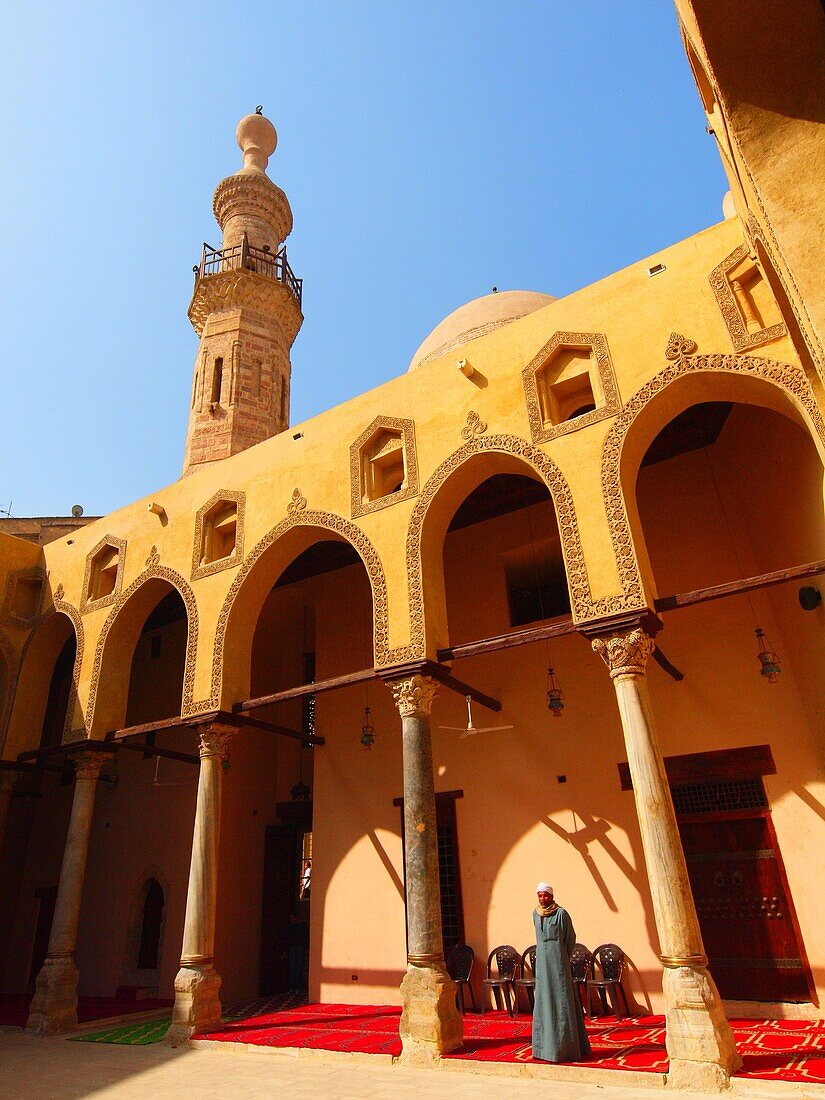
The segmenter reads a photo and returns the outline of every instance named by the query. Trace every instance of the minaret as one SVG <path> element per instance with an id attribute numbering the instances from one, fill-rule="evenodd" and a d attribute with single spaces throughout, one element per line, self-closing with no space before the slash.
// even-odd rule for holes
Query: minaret
<path id="1" fill-rule="evenodd" d="M 195 366 L 183 472 L 228 457 L 283 431 L 289 424 L 290 350 L 302 322 L 301 301 L 302 285 L 290 269 L 283 243 L 293 226 L 292 212 L 285 193 L 266 176 L 265 168 L 278 143 L 276 129 L 258 110 L 240 121 L 236 135 L 243 154 L 243 168 L 217 185 L 212 208 L 223 233 L 220 250 L 204 245 L 201 263 L 195 270 L 195 287 L 188 315 L 201 340 Z"/>

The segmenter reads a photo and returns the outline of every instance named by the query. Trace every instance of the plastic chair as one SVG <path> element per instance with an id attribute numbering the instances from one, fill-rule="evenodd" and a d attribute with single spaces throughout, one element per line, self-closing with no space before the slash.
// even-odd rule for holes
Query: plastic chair
<path id="1" fill-rule="evenodd" d="M 519 968 L 521 957 L 514 947 L 510 945 L 502 945 L 495 948 L 490 954 L 487 961 L 487 976 L 482 983 L 485 990 L 489 989 L 492 993 L 496 1007 L 500 1010 L 502 1006 L 502 999 L 510 1016 L 514 1016 L 515 988 L 514 983 L 519 974 Z M 497 976 L 493 977 L 493 964 L 495 960 Z M 484 1011 L 484 998 L 482 998 L 482 1014 Z"/>
<path id="2" fill-rule="evenodd" d="M 526 992 L 531 1013 L 534 1009 L 535 971 L 536 953 L 537 949 L 536 945 L 532 945 L 522 953 L 520 967 L 522 975 L 513 981 L 516 1011 L 518 1011 L 519 997 L 519 992 L 523 990 Z"/>
<path id="3" fill-rule="evenodd" d="M 608 998 L 618 1021 L 623 1019 L 619 1004 L 620 995 L 623 1002 L 626 1014 L 630 1015 L 629 1005 L 621 983 L 624 963 L 624 952 L 616 944 L 604 944 L 594 950 L 592 957 L 593 973 L 598 966 L 602 976 L 599 980 L 592 977 L 586 981 L 587 1003 L 589 1009 L 593 992 L 597 992 L 604 1014 L 608 1014 Z"/>
<path id="4" fill-rule="evenodd" d="M 589 1007 L 586 988 L 587 982 L 592 976 L 592 954 L 583 944 L 577 943 L 570 957 L 571 973 L 574 987 L 581 1001 L 585 1015 L 589 1015 Z"/>
<path id="5" fill-rule="evenodd" d="M 465 986 L 469 993 L 474 1013 L 478 1011 L 471 982 L 474 959 L 474 950 L 469 946 L 462 943 L 452 948 L 448 955 L 446 962 L 447 971 L 456 985 L 456 997 L 459 1010 L 463 1016 L 465 1012 L 464 990 Z"/>

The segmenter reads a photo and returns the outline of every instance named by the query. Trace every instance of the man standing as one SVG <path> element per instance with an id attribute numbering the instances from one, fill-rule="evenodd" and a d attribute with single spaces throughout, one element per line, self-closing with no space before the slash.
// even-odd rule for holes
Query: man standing
<path id="1" fill-rule="evenodd" d="M 575 932 L 569 914 L 555 902 L 552 886 L 540 881 L 536 887 L 538 903 L 532 915 L 536 938 L 535 995 L 532 1036 L 533 1057 L 547 1062 L 577 1062 L 590 1058 L 591 1050 L 585 1027 L 582 1007 L 573 985 L 570 960 L 576 941 Z"/>

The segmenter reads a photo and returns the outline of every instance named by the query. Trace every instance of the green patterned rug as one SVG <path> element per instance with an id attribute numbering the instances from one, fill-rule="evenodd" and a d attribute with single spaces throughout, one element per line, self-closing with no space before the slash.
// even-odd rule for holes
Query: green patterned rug
<path id="1" fill-rule="evenodd" d="M 171 1017 L 165 1017 L 160 1019 L 137 1021 L 131 1024 L 123 1024 L 100 1031 L 72 1036 L 71 1041 L 132 1045 L 149 1045 L 162 1041 L 171 1023 Z M 272 1012 L 284 1008 L 293 1007 L 305 1003 L 306 999 L 302 994 L 288 993 L 274 997 L 257 999 L 231 1008 L 221 1016 L 222 1022 L 229 1023 L 262 1013 Z"/>
<path id="2" fill-rule="evenodd" d="M 143 1021 L 127 1025 L 122 1025 L 94 1033 L 71 1036 L 71 1041 L 120 1044 L 127 1045 L 147 1045 L 159 1042 L 163 1039 L 170 1025 L 171 1017 L 158 1020 Z"/>

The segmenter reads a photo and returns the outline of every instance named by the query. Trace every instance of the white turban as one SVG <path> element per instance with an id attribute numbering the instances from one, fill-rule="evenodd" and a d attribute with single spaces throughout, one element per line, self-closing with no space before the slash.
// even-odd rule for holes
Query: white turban
<path id="1" fill-rule="evenodd" d="M 553 894 L 553 888 L 546 882 L 541 881 L 537 885 L 536 890 L 536 894 L 545 892 L 548 893 Z"/>

